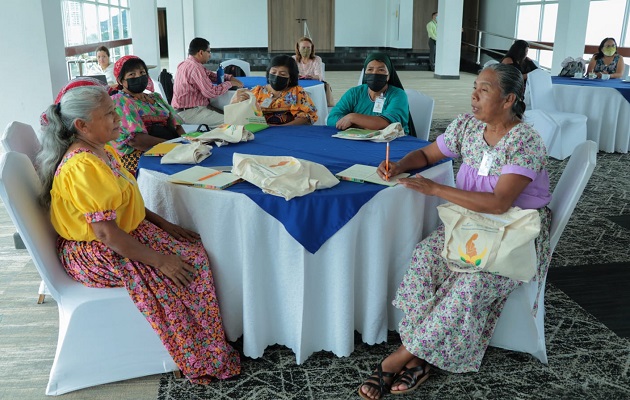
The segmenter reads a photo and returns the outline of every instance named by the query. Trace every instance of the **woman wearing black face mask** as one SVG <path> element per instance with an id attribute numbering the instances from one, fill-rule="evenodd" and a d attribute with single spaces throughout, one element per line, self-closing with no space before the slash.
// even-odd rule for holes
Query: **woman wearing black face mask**
<path id="1" fill-rule="evenodd" d="M 367 129 L 382 129 L 395 122 L 400 122 L 406 133 L 409 133 L 409 107 L 407 97 L 389 57 L 383 53 L 371 53 L 364 62 L 364 69 L 363 84 L 349 89 L 342 97 L 331 111 L 327 120 L 327 125 L 336 127 L 342 130 L 352 127 Z"/>
<path id="2" fill-rule="evenodd" d="M 271 60 L 266 73 L 268 83 L 264 86 L 256 86 L 252 91 L 269 125 L 310 125 L 317 121 L 317 110 L 309 96 L 298 84 L 299 71 L 296 62 L 291 56 L 281 55 L 275 57 Z M 239 89 L 232 99 L 232 103 L 244 101 L 249 97 L 245 90 Z"/>
<path id="3" fill-rule="evenodd" d="M 116 140 L 115 147 L 120 156 L 125 168 L 135 175 L 139 158 L 142 153 L 157 144 L 166 140 L 175 138 L 185 133 L 180 125 L 184 122 L 169 104 L 158 93 L 144 94 L 145 89 L 153 90 L 152 82 L 149 78 L 146 65 L 141 59 L 135 56 L 124 56 L 117 61 L 114 66 L 114 73 L 117 79 L 119 92 L 112 97 L 117 112 L 121 118 L 120 137 Z"/>

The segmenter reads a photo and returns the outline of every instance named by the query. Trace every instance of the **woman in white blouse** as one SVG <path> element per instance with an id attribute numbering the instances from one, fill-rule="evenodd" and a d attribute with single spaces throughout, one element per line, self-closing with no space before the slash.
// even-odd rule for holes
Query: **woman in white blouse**
<path id="1" fill-rule="evenodd" d="M 118 84 L 114 75 L 114 64 L 110 62 L 110 53 L 107 47 L 103 46 L 96 47 L 96 52 L 97 64 L 92 66 L 89 72 L 92 75 L 105 75 L 107 80 L 108 85 L 112 87 L 117 87 Z"/>

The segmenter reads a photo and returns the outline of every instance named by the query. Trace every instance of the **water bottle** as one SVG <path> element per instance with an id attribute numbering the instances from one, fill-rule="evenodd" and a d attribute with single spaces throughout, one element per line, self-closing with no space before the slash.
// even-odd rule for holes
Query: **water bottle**
<path id="1" fill-rule="evenodd" d="M 222 64 L 219 64 L 219 66 L 216 72 L 217 76 L 217 84 L 220 84 L 224 82 L 224 69 L 222 66 Z"/>

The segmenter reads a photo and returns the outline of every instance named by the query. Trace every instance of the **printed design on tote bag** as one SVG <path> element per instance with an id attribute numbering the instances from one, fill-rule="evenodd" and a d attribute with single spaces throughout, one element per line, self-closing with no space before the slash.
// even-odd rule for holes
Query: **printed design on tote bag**
<path id="1" fill-rule="evenodd" d="M 478 267 L 481 263 L 483 258 L 486 254 L 488 250 L 487 248 L 484 248 L 480 255 L 478 254 L 474 242 L 480 236 L 475 232 L 466 243 L 466 252 L 464 253 L 458 244 L 458 251 L 461 259 L 464 263 L 473 265 Z"/>

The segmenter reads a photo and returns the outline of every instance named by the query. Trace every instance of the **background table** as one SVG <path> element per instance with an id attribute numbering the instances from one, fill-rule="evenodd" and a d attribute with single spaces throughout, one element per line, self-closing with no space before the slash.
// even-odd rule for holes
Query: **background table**
<path id="1" fill-rule="evenodd" d="M 603 151 L 627 153 L 630 145 L 630 83 L 617 79 L 612 79 L 605 81 L 598 79 L 575 79 L 568 77 L 552 77 L 554 98 L 560 111 L 582 114 L 587 116 L 587 138 L 599 144 L 599 149 Z"/>
<path id="2" fill-rule="evenodd" d="M 442 202 L 438 198 L 425 196 L 400 186 L 389 188 L 383 186 L 342 181 L 337 186 L 288 201 L 264 193 L 249 183 L 240 183 L 220 192 L 166 183 L 167 174 L 149 169 L 177 171 L 189 167 L 180 165 L 162 166 L 156 158 L 141 157 L 138 182 L 147 207 L 169 219 L 199 232 L 210 257 L 226 334 L 231 341 L 243 335 L 243 352 L 250 357 L 261 357 L 267 345 L 284 344 L 296 353 L 296 363 L 303 363 L 312 352 L 327 350 L 339 356 L 349 356 L 354 348 L 354 330 L 360 332 L 364 342 L 371 344 L 385 342 L 388 329 L 396 329 L 402 314 L 390 304 L 407 267 L 415 244 L 435 228 L 439 221 L 435 207 Z M 274 127 L 257 133 L 255 141 L 213 149 L 214 153 L 203 165 L 225 165 L 233 152 L 256 154 L 285 154 L 315 161 L 330 160 L 324 164 L 335 174 L 360 159 L 366 164 L 376 165 L 383 159 L 385 143 L 360 142 L 331 138 L 334 127 Z M 304 238 L 286 229 L 287 225 L 264 209 L 270 207 L 265 202 L 295 210 L 293 225 L 313 236 L 330 235 L 316 250 L 309 251 L 301 242 Z M 454 184 L 451 161 L 426 169 L 422 174 L 444 184 Z M 411 150 L 424 146 L 426 142 L 410 137 L 396 139 L 391 145 L 392 159 L 397 159 Z M 308 222 L 320 219 L 331 221 L 336 225 L 331 235 L 326 228 Z M 369 197 L 353 215 L 352 202 L 363 195 Z"/>
<path id="3" fill-rule="evenodd" d="M 328 110 L 324 85 L 323 82 L 316 80 L 299 80 L 298 83 L 308 93 L 317 109 L 318 120 L 314 125 L 325 125 L 328 114 Z M 246 88 L 251 89 L 256 86 L 267 84 L 265 76 L 250 76 L 248 77 L 237 77 L 237 79 L 241 80 Z M 235 92 L 236 91 L 231 90 L 218 97 L 211 99 L 210 104 L 217 108 L 223 109 L 225 105 L 229 104 Z"/>

